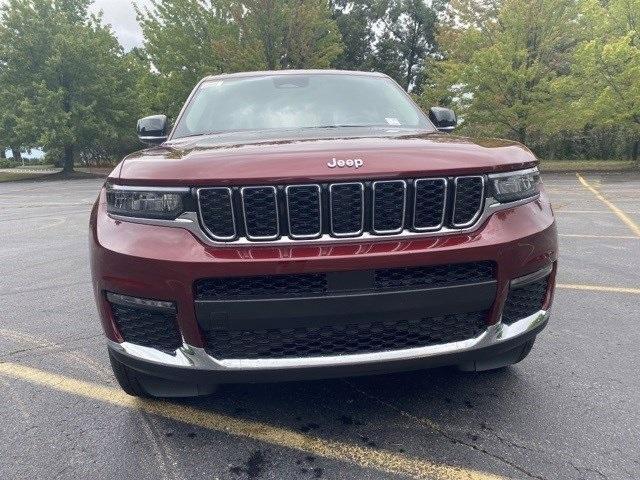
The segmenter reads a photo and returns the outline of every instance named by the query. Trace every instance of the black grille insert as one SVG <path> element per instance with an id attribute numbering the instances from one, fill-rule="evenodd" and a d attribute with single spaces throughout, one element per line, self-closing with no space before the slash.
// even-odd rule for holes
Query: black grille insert
<path id="1" fill-rule="evenodd" d="M 264 240 L 277 238 L 279 234 L 279 228 L 277 194 L 276 188 L 271 186 L 263 187 L 245 187 L 241 189 L 242 202 L 247 236 L 252 239 L 262 239 Z"/>
<path id="2" fill-rule="evenodd" d="M 232 191 L 230 188 L 220 187 L 215 188 L 199 189 L 198 194 L 200 206 L 200 212 L 202 221 L 209 234 L 215 239 L 226 240 L 235 238 L 236 234 L 235 218 L 233 210 Z"/>
<path id="3" fill-rule="evenodd" d="M 113 319 L 124 340 L 131 343 L 164 351 L 168 353 L 174 353 L 182 344 L 181 336 L 177 327 L 175 311 L 164 310 L 140 307 L 127 306 L 110 303 Z"/>
<path id="4" fill-rule="evenodd" d="M 507 298 L 503 311 L 502 322 L 510 325 L 516 321 L 527 317 L 534 314 L 543 308 L 546 297 L 549 281 L 549 275 L 543 278 L 523 285 L 512 286 Z"/>
<path id="5" fill-rule="evenodd" d="M 495 280 L 495 263 L 490 261 L 455 264 L 381 269 L 359 272 L 342 272 L 272 275 L 244 277 L 227 277 L 200 279 L 195 284 L 195 300 L 216 300 L 250 298 L 282 298 L 306 296 L 322 296 L 337 293 L 363 291 L 385 291 L 453 286 Z M 347 287 L 342 279 L 350 283 Z M 363 273 L 354 277 L 353 273 Z M 362 282 L 360 286 L 353 282 Z"/>
<path id="6" fill-rule="evenodd" d="M 196 299 L 201 300 L 234 299 L 249 298 L 276 298 L 304 296 L 319 296 L 327 293 L 327 283 L 326 274 L 320 273 L 312 273 L 308 274 L 273 275 L 246 277 L 211 278 L 200 280 L 195 283 L 195 289 Z"/>
<path id="7" fill-rule="evenodd" d="M 332 234 L 339 236 L 352 236 L 359 235 L 363 229 L 364 203 L 364 187 L 362 183 L 344 183 L 330 185 L 330 219 Z"/>
<path id="8" fill-rule="evenodd" d="M 444 222 L 444 212 L 446 201 L 447 184 L 446 179 L 418 179 L 415 183 L 414 214 L 413 225 L 416 230 L 432 230 L 440 228 Z"/>
<path id="9" fill-rule="evenodd" d="M 289 225 L 289 233 L 294 238 L 313 238 L 318 236 L 322 233 L 321 216 L 321 194 L 319 185 L 293 185 L 286 188 L 287 205 Z"/>
<path id="10" fill-rule="evenodd" d="M 205 332 L 206 342 L 206 351 L 215 358 L 222 359 L 240 358 L 245 359 L 301 357 L 356 354 L 421 347 L 458 341 L 478 337 L 486 328 L 486 312 L 472 312 L 463 314 L 429 317 L 420 319 L 361 323 L 316 327 L 265 329 L 261 330 L 213 330 Z"/>
<path id="11" fill-rule="evenodd" d="M 381 181 L 373 183 L 373 230 L 377 233 L 396 233 L 402 230 L 404 224 L 404 220 L 406 201 L 406 182 L 402 180 L 397 180 L 393 181 Z"/>
<path id="12" fill-rule="evenodd" d="M 480 176 L 470 176 L 468 177 L 457 177 L 455 180 L 455 197 L 453 209 L 453 225 L 460 227 L 466 226 L 473 223 L 481 213 L 484 194 L 484 178 Z"/>
<path id="13" fill-rule="evenodd" d="M 475 283 L 493 280 L 495 276 L 495 263 L 490 261 L 456 264 L 397 268 L 374 270 L 374 285 L 376 290 L 393 290 L 415 288 L 442 287 Z"/>

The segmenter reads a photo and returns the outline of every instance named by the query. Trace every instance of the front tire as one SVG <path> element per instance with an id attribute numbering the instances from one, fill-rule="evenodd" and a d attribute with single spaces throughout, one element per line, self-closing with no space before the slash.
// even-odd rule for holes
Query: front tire
<path id="1" fill-rule="evenodd" d="M 149 393 L 142 387 L 140 380 L 136 372 L 120 362 L 114 356 L 110 349 L 109 352 L 109 358 L 112 370 L 117 381 L 121 388 L 129 395 L 137 397 L 150 397 Z"/>
<path id="2" fill-rule="evenodd" d="M 504 369 L 510 366 L 518 363 L 528 356 L 532 349 L 536 339 L 535 337 L 514 348 L 501 353 L 495 356 L 483 359 L 473 361 L 456 366 L 460 371 L 471 372 L 475 372 L 490 371 Z"/>
<path id="3" fill-rule="evenodd" d="M 111 365 L 114 375 L 120 386 L 127 394 L 136 397 L 146 398 L 150 397 L 161 398 L 192 397 L 210 395 L 216 391 L 218 385 L 206 383 L 208 384 L 190 383 L 170 380 L 140 372 L 129 367 L 116 358 L 116 356 L 109 348 L 108 352 Z"/>

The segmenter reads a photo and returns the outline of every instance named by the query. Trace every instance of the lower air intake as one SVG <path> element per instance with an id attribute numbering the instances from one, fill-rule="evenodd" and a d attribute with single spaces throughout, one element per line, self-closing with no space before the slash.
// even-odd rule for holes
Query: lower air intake
<path id="1" fill-rule="evenodd" d="M 183 344 L 177 327 L 175 311 L 164 310 L 141 307 L 119 305 L 111 302 L 112 317 L 125 342 L 131 343 L 160 350 L 169 353 L 173 353 Z"/>
<path id="2" fill-rule="evenodd" d="M 534 314 L 543 308 L 547 292 L 549 280 L 548 276 L 533 282 L 512 287 L 508 295 L 503 311 L 502 322 L 509 325 L 519 320 Z"/>
<path id="3" fill-rule="evenodd" d="M 205 332 L 207 353 L 217 359 L 242 359 L 304 357 L 358 354 L 428 346 L 464 340 L 476 337 L 486 329 L 486 312 L 473 312 L 469 313 L 424 318 L 420 319 L 346 324 L 331 326 L 269 329 L 255 330 L 213 330 Z"/>

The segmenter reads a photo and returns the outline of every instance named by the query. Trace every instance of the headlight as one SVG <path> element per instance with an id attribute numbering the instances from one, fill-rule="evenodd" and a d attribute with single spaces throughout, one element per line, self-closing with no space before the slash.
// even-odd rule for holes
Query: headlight
<path id="1" fill-rule="evenodd" d="M 188 188 L 180 189 L 152 187 L 128 187 L 106 184 L 107 210 L 111 214 L 144 218 L 167 219 L 174 219 L 185 211 L 185 205 L 189 202 L 190 192 Z"/>
<path id="2" fill-rule="evenodd" d="M 515 201 L 532 197 L 536 195 L 540 192 L 541 181 L 539 172 L 537 168 L 499 174 L 489 175 L 489 181 L 491 188 L 492 196 L 497 200 L 502 203 Z"/>

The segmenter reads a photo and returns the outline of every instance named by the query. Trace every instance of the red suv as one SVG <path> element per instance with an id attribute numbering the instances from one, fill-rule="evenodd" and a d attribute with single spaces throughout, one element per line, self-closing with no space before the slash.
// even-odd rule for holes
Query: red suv
<path id="1" fill-rule="evenodd" d="M 205 78 L 196 86 L 169 132 L 166 116 L 147 117 L 138 121 L 138 135 L 151 148 L 129 155 L 112 171 L 91 213 L 91 262 L 94 288 L 114 373 L 123 389 L 132 395 L 177 396 L 208 394 L 220 383 L 355 375 L 450 365 L 467 370 L 487 370 L 514 364 L 525 357 L 548 319 L 555 281 L 557 250 L 556 226 L 549 200 L 542 188 L 535 156 L 521 144 L 495 139 L 478 140 L 450 135 L 457 119 L 449 109 L 432 108 L 426 116 L 394 81 L 378 73 L 326 71 L 284 71 L 232 74 Z"/>

